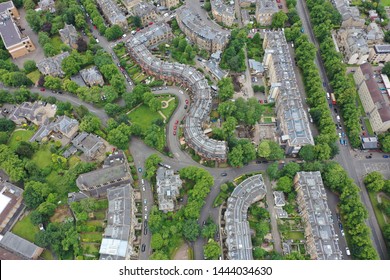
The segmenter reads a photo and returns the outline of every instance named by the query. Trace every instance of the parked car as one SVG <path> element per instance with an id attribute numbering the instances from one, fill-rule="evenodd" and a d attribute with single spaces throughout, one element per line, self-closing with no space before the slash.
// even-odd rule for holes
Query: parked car
<path id="1" fill-rule="evenodd" d="M 373 157 L 370 155 L 365 156 L 366 159 L 371 159 Z"/>
<path id="2" fill-rule="evenodd" d="M 144 179 L 141 179 L 141 182 L 143 186 L 144 184 Z"/>
<path id="3" fill-rule="evenodd" d="M 146 245 L 144 244 L 142 244 L 141 249 L 142 252 L 144 252 L 146 247 Z"/>
<path id="4" fill-rule="evenodd" d="M 43 225 L 41 222 L 39 225 L 39 229 L 40 231 L 44 231 L 45 230 Z"/>
<path id="5" fill-rule="evenodd" d="M 389 158 L 389 155 L 383 155 L 383 158 Z"/>
<path id="6" fill-rule="evenodd" d="M 147 202 L 147 199 L 144 199 L 144 203 L 146 206 Z"/>
<path id="7" fill-rule="evenodd" d="M 188 107 L 188 105 L 186 105 L 185 104 L 184 109 L 187 109 Z"/>
<path id="8" fill-rule="evenodd" d="M 221 173 L 222 178 L 223 177 L 227 176 L 227 173 Z"/>
<path id="9" fill-rule="evenodd" d="M 177 119 L 175 122 L 176 126 L 179 122 Z"/>
<path id="10" fill-rule="evenodd" d="M 187 100 L 186 98 L 185 102 L 188 106 L 189 103 L 188 98 Z"/>
<path id="11" fill-rule="evenodd" d="M 176 136 L 176 131 L 173 131 L 173 135 Z"/>
<path id="12" fill-rule="evenodd" d="M 346 253 L 349 257 L 351 255 L 350 251 L 348 247 L 346 247 L 345 249 L 346 251 Z"/>
<path id="13" fill-rule="evenodd" d="M 140 173 L 142 172 L 142 168 L 140 166 L 138 169 L 139 174 Z"/>
<path id="14" fill-rule="evenodd" d="M 45 88 L 40 88 L 40 91 L 44 92 L 45 90 Z"/>

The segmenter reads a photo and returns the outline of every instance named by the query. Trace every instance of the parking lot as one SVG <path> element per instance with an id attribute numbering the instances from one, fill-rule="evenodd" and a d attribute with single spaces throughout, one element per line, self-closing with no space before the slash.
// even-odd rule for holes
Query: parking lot
<path id="1" fill-rule="evenodd" d="M 386 179 L 390 179 L 390 163 L 382 162 L 378 162 L 374 163 L 363 163 L 365 174 L 375 171 L 378 171 L 382 173 Z"/>

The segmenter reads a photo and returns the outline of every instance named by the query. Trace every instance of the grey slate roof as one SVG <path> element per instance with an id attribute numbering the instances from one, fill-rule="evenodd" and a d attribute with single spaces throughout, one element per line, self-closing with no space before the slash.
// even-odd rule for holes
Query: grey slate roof
<path id="1" fill-rule="evenodd" d="M 97 154 L 98 152 L 104 145 L 103 141 L 98 136 L 84 132 L 81 132 L 71 141 L 75 148 L 79 149 L 84 152 L 85 155 L 89 158 L 94 158 Z"/>
<path id="2" fill-rule="evenodd" d="M 159 206 L 159 210 L 166 211 L 173 211 L 175 206 L 174 202 L 179 194 L 179 189 L 181 188 L 182 182 L 179 175 L 174 175 L 174 171 L 171 169 L 167 169 L 163 167 L 159 167 L 156 175 L 158 200 Z"/>
<path id="3" fill-rule="evenodd" d="M 94 66 L 80 71 L 80 74 L 86 84 L 90 86 L 98 85 L 102 86 L 104 85 L 104 81 L 103 77 L 96 66 Z"/>
<path id="4" fill-rule="evenodd" d="M 1 246 L 26 258 L 29 259 L 35 258 L 38 253 L 38 256 L 43 249 L 28 241 L 16 235 L 11 232 L 7 232 L 0 241 L 0 246 Z"/>
<path id="5" fill-rule="evenodd" d="M 63 77 L 65 74 L 62 70 L 61 64 L 64 58 L 68 57 L 70 55 L 69 52 L 64 52 L 60 54 L 53 57 L 49 57 L 44 59 L 37 63 L 37 67 L 40 72 L 45 75 L 49 75 Z"/>
<path id="6" fill-rule="evenodd" d="M 253 260 L 252 251 L 251 232 L 247 218 L 247 211 L 250 205 L 264 197 L 266 193 L 266 188 L 261 173 L 248 178 L 238 185 L 228 199 L 226 212 L 225 213 L 225 219 L 226 223 L 225 227 L 225 231 L 227 235 L 226 242 L 228 250 L 228 258 L 231 260 Z"/>

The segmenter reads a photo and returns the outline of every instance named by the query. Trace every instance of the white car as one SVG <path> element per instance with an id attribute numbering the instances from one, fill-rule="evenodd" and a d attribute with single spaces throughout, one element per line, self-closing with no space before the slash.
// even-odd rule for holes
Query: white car
<path id="1" fill-rule="evenodd" d="M 147 211 L 147 206 L 145 204 L 144 210 Z"/>
<path id="2" fill-rule="evenodd" d="M 128 35 L 126 34 L 124 34 L 123 33 L 122 38 L 124 38 Z"/>
<path id="3" fill-rule="evenodd" d="M 345 236 L 344 230 L 342 228 L 341 230 L 341 235 L 344 236 Z"/>
<path id="4" fill-rule="evenodd" d="M 95 39 L 98 44 L 99 42 L 99 40 L 97 38 Z"/>
<path id="5" fill-rule="evenodd" d="M 184 94 L 182 90 L 179 91 L 180 94 Z"/>
<path id="6" fill-rule="evenodd" d="M 141 180 L 142 185 L 144 185 L 145 181 L 144 183 L 144 179 Z"/>
<path id="7" fill-rule="evenodd" d="M 145 187 L 143 187 L 142 190 L 145 191 Z"/>
<path id="8" fill-rule="evenodd" d="M 145 214 L 144 219 L 147 220 L 147 214 Z"/>
<path id="9" fill-rule="evenodd" d="M 346 253 L 349 257 L 351 255 L 350 251 L 348 247 L 346 247 L 345 249 L 346 251 Z"/>
<path id="10" fill-rule="evenodd" d="M 339 131 L 338 136 L 339 134 L 339 138 L 342 138 L 342 135 Z"/>

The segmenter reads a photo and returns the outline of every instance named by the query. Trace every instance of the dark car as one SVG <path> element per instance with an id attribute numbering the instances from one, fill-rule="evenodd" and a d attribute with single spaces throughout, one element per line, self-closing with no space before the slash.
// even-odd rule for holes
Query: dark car
<path id="1" fill-rule="evenodd" d="M 144 230 L 144 235 L 147 235 L 148 231 L 147 227 L 145 227 Z"/>
<path id="2" fill-rule="evenodd" d="M 144 244 L 142 244 L 141 249 L 142 252 L 144 252 L 146 247 L 146 245 Z"/>
<path id="3" fill-rule="evenodd" d="M 184 109 L 187 109 L 188 107 L 188 105 L 186 105 L 185 104 Z"/>
<path id="4" fill-rule="evenodd" d="M 225 177 L 226 175 L 227 177 L 227 173 L 221 173 L 221 176 Z"/>
<path id="5" fill-rule="evenodd" d="M 389 158 L 389 155 L 383 155 L 383 158 Z"/>
<path id="6" fill-rule="evenodd" d="M 371 159 L 373 157 L 371 155 L 367 155 L 365 158 L 367 159 Z"/>
<path id="7" fill-rule="evenodd" d="M 334 112 L 337 113 L 337 109 L 335 108 L 334 107 Z"/>

